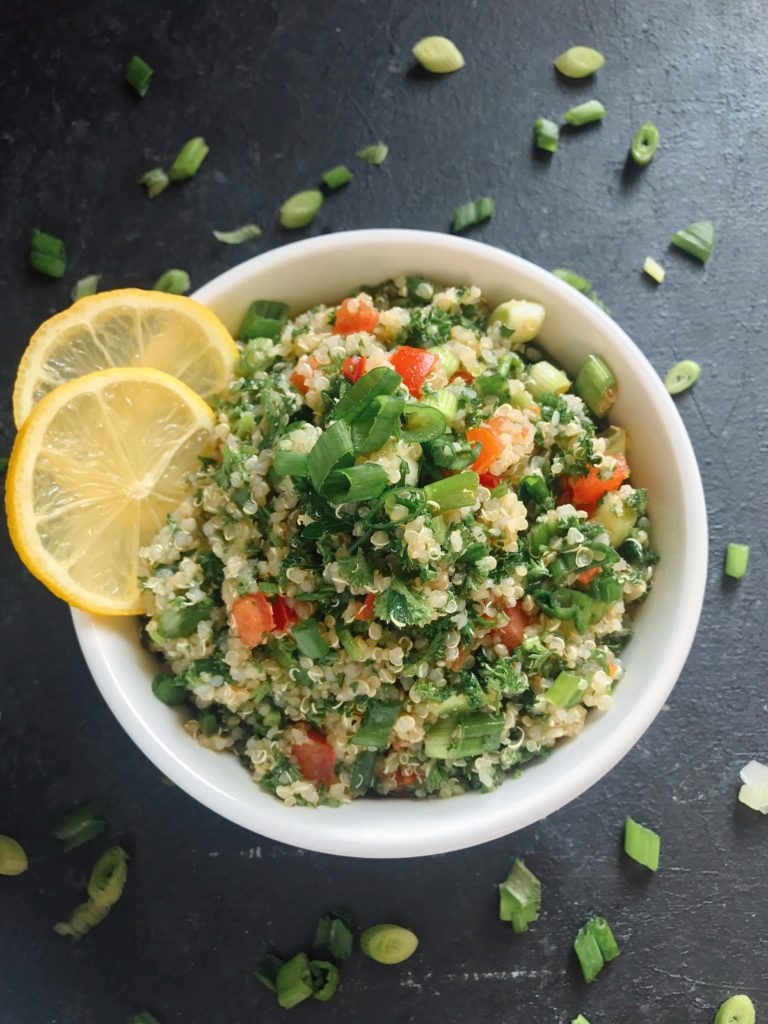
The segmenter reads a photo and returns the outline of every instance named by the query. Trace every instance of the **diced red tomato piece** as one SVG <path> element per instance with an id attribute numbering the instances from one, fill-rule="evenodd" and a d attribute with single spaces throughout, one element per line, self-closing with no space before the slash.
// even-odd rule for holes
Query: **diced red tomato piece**
<path id="1" fill-rule="evenodd" d="M 258 591 L 237 598 L 232 607 L 232 615 L 237 634 L 244 644 L 250 647 L 257 646 L 263 642 L 267 634 L 274 629 L 275 625 L 272 607 L 264 594 Z"/>
<path id="2" fill-rule="evenodd" d="M 519 605 L 502 608 L 508 619 L 504 625 L 498 627 L 491 632 L 495 641 L 504 645 L 510 651 L 518 647 L 523 641 L 525 628 L 529 622 L 529 617 Z"/>
<path id="3" fill-rule="evenodd" d="M 467 647 L 459 649 L 455 658 L 451 662 L 447 662 L 447 667 L 452 671 L 459 672 L 474 651 L 471 647 Z"/>
<path id="4" fill-rule="evenodd" d="M 426 350 L 408 346 L 401 346 L 390 357 L 390 362 L 394 369 L 399 373 L 412 396 L 421 397 L 422 387 L 430 373 L 439 361 L 439 357 L 433 353 Z"/>
<path id="5" fill-rule="evenodd" d="M 342 372 L 345 377 L 353 383 L 357 382 L 366 371 L 366 361 L 365 357 L 359 356 L 349 356 L 344 361 L 342 365 Z"/>
<path id="6" fill-rule="evenodd" d="M 277 595 L 272 602 L 272 610 L 274 622 L 274 629 L 276 633 L 281 634 L 286 632 L 293 625 L 298 621 L 298 616 L 285 597 L 281 595 Z"/>
<path id="7" fill-rule="evenodd" d="M 421 780 L 421 775 L 417 772 L 408 771 L 402 768 L 398 768 L 395 773 L 394 776 L 398 788 L 405 788 L 413 785 Z"/>
<path id="8" fill-rule="evenodd" d="M 489 489 L 493 490 L 500 483 L 500 477 L 494 475 L 490 473 L 486 472 L 480 474 L 479 479 L 480 484 Z"/>
<path id="9" fill-rule="evenodd" d="M 485 474 L 502 453 L 503 449 L 501 438 L 488 422 L 470 429 L 466 434 L 467 442 L 481 444 L 481 451 L 470 469 L 481 475 Z"/>
<path id="10" fill-rule="evenodd" d="M 305 394 L 308 392 L 308 384 L 307 379 L 304 374 L 300 373 L 298 370 L 294 370 L 290 377 L 290 381 L 293 385 L 300 393 Z M 317 368 L 318 364 L 317 359 L 313 356 L 311 356 L 308 361 L 313 370 Z"/>
<path id="11" fill-rule="evenodd" d="M 315 783 L 322 783 L 327 786 L 331 786 L 335 781 L 335 755 L 332 747 L 320 733 L 305 726 L 306 741 L 291 745 L 291 754 L 296 762 L 303 777 L 308 781 Z"/>
<path id="12" fill-rule="evenodd" d="M 571 477 L 569 481 L 573 502 L 577 507 L 588 506 L 594 506 L 604 494 L 619 488 L 629 475 L 629 470 L 624 456 L 620 454 L 615 457 L 616 466 L 612 475 L 607 479 L 602 479 L 599 474 L 598 467 L 593 466 L 588 475 L 581 477 Z"/>
<path id="13" fill-rule="evenodd" d="M 473 382 L 473 378 L 467 371 L 463 370 L 459 370 L 451 377 L 449 383 L 453 383 L 458 380 L 460 380 L 467 384 L 471 385 Z"/>
<path id="14" fill-rule="evenodd" d="M 601 566 L 595 566 L 578 574 L 575 578 L 576 582 L 583 585 L 588 585 L 596 576 L 600 574 L 601 570 Z"/>
<path id="15" fill-rule="evenodd" d="M 362 299 L 351 297 L 343 300 L 338 307 L 332 333 L 339 335 L 344 335 L 361 331 L 372 332 L 379 322 L 380 316 L 379 312 Z"/>
<path id="16" fill-rule="evenodd" d="M 359 621 L 371 621 L 374 617 L 374 612 L 375 594 L 371 593 L 365 596 L 365 598 L 361 607 L 355 615 L 355 619 Z"/>

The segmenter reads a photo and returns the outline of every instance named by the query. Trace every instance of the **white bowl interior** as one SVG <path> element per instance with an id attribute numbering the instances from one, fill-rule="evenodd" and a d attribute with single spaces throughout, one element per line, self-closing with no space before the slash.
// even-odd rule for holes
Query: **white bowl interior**
<path id="1" fill-rule="evenodd" d="M 343 808 L 289 808 L 257 787 L 236 758 L 202 749 L 180 727 L 178 713 L 155 700 L 149 684 L 159 665 L 139 645 L 137 621 L 105 619 L 73 611 L 78 638 L 98 687 L 127 732 L 163 773 L 204 804 L 254 832 L 311 850 L 360 857 L 405 857 L 449 851 L 488 841 L 535 822 L 579 795 L 605 773 L 634 745 L 663 705 L 682 668 L 694 636 L 703 598 L 707 557 L 707 532 L 703 491 L 693 451 L 679 415 L 651 365 L 617 325 L 574 289 L 523 259 L 479 243 L 440 234 L 400 230 L 368 230 L 322 237 L 296 243 L 249 260 L 204 286 L 195 296 L 235 330 L 248 304 L 257 297 L 287 301 L 296 313 L 316 303 L 336 301 L 352 288 L 404 273 L 419 274 L 445 283 L 478 284 L 492 302 L 520 296 L 541 302 L 548 311 L 540 343 L 572 374 L 590 351 L 607 359 L 619 381 L 619 395 L 611 419 L 628 430 L 633 483 L 649 488 L 654 543 L 661 556 L 651 596 L 635 616 L 635 635 L 623 654 L 626 671 L 609 713 L 591 713 L 583 733 L 558 747 L 552 757 L 528 764 L 520 779 L 511 779 L 491 794 L 471 794 L 447 800 L 358 800 Z"/>

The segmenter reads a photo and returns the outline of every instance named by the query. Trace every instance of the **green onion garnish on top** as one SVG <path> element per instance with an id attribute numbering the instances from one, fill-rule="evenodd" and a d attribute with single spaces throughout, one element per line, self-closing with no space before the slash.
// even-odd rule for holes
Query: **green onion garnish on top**
<path id="1" fill-rule="evenodd" d="M 603 119 L 606 115 L 606 109 L 600 101 L 593 99 L 573 107 L 566 111 L 563 116 L 566 123 L 572 126 L 582 126 Z"/>
<path id="2" fill-rule="evenodd" d="M 62 239 L 34 228 L 31 237 L 28 259 L 31 267 L 41 273 L 54 278 L 63 278 L 67 265 L 65 245 Z"/>
<path id="3" fill-rule="evenodd" d="M 310 618 L 302 621 L 293 626 L 291 632 L 301 654 L 313 660 L 324 657 L 330 649 L 327 643 L 320 633 L 317 622 Z"/>
<path id="4" fill-rule="evenodd" d="M 494 200 L 489 197 L 485 197 L 460 205 L 454 210 L 451 230 L 455 233 L 463 231 L 475 225 L 492 217 L 494 210 Z"/>
<path id="5" fill-rule="evenodd" d="M 403 378 L 390 367 L 380 366 L 366 373 L 350 388 L 330 411 L 328 415 L 328 420 L 336 420 L 341 419 L 350 424 L 370 408 L 375 398 L 385 395 L 393 395 L 399 389 Z"/>
<path id="6" fill-rule="evenodd" d="M 439 760 L 450 760 L 478 756 L 483 753 L 497 749 L 504 726 L 503 716 L 477 711 L 462 714 L 446 716 L 430 727 L 425 738 L 425 750 L 427 757 Z"/>
<path id="7" fill-rule="evenodd" d="M 657 833 L 639 824 L 628 816 L 625 823 L 624 849 L 627 855 L 640 864 L 655 872 L 659 867 L 660 844 L 660 838 Z"/>
<path id="8" fill-rule="evenodd" d="M 209 152 L 209 148 L 202 137 L 194 137 L 186 142 L 174 160 L 169 170 L 168 175 L 171 181 L 179 181 L 191 178 L 195 175 Z"/>
<path id="9" fill-rule="evenodd" d="M 77 281 L 70 294 L 73 301 L 77 301 L 81 298 L 95 294 L 98 289 L 98 285 L 101 275 L 97 274 L 93 274 L 82 278 Z"/>
<path id="10" fill-rule="evenodd" d="M 734 543 L 729 543 L 727 549 L 724 570 L 725 574 L 735 579 L 739 579 L 743 577 L 747 570 L 749 554 L 749 545 Z"/>
<path id="11" fill-rule="evenodd" d="M 150 81 L 153 74 L 153 70 L 143 59 L 138 56 L 134 55 L 130 60 L 126 68 L 125 77 L 127 83 L 135 92 L 140 97 L 144 97 L 149 89 Z"/>
<path id="12" fill-rule="evenodd" d="M 632 139 L 630 147 L 630 154 L 633 161 L 639 166 L 645 166 L 651 161 L 659 145 L 659 130 L 652 122 L 646 122 L 637 130 Z"/>
<path id="13" fill-rule="evenodd" d="M 154 198 L 166 189 L 171 182 L 166 172 L 160 167 L 155 167 L 146 172 L 140 177 L 139 183 L 146 188 L 147 197 L 151 199 Z"/>
<path id="14" fill-rule="evenodd" d="M 191 284 L 189 274 L 184 270 L 173 268 L 163 273 L 152 286 L 152 290 L 156 290 L 179 295 L 184 294 L 189 291 Z"/>
<path id="15" fill-rule="evenodd" d="M 274 340 L 279 338 L 283 325 L 287 321 L 291 308 L 284 302 L 273 300 L 254 300 L 248 308 L 237 333 L 238 339 L 245 341 L 257 338 L 268 338 Z"/>
<path id="16" fill-rule="evenodd" d="M 342 163 L 331 168 L 322 174 L 322 179 L 325 185 L 330 189 L 334 190 L 348 183 L 352 180 L 352 172 Z"/>
<path id="17" fill-rule="evenodd" d="M 356 152 L 356 157 L 374 165 L 381 165 L 386 159 L 390 148 L 382 142 L 377 143 L 366 147 Z"/>
<path id="18" fill-rule="evenodd" d="M 392 730 L 400 712 L 401 704 L 396 701 L 387 701 L 373 700 L 368 703 L 363 721 L 358 731 L 351 736 L 350 742 L 358 746 L 373 748 L 379 750 L 387 749 Z"/>
<path id="19" fill-rule="evenodd" d="M 529 925 L 538 919 L 541 905 L 541 881 L 518 859 L 514 864 L 508 876 L 499 886 L 499 919 L 510 923 L 514 931 L 519 934 L 528 930 Z"/>
<path id="20" fill-rule="evenodd" d="M 389 482 L 386 471 L 376 463 L 364 463 L 360 465 L 337 469 L 327 477 L 322 487 L 322 495 L 334 505 L 371 500 L 382 494 L 387 487 Z"/>
<path id="21" fill-rule="evenodd" d="M 319 493 L 332 472 L 344 468 L 351 467 L 354 462 L 354 448 L 349 427 L 343 420 L 335 420 L 319 436 L 309 454 L 307 464 L 313 486 Z"/>
<path id="22" fill-rule="evenodd" d="M 479 481 L 478 474 L 468 470 L 433 482 L 424 487 L 424 494 L 428 502 L 436 503 L 440 512 L 474 505 L 477 499 L 477 492 Z"/>
<path id="23" fill-rule="evenodd" d="M 587 687 L 587 681 L 582 676 L 562 670 L 544 695 L 554 705 L 561 708 L 570 708 L 580 703 Z"/>
<path id="24" fill-rule="evenodd" d="M 545 118 L 540 117 L 536 119 L 534 127 L 535 143 L 538 148 L 544 151 L 552 153 L 558 150 L 559 134 L 559 130 L 558 126 L 555 122 Z"/>
<path id="25" fill-rule="evenodd" d="M 611 930 L 604 918 L 598 917 L 593 917 L 578 931 L 574 944 L 574 948 L 581 967 L 584 978 L 588 982 L 592 981 L 599 973 L 605 964 L 619 955 L 619 949 Z"/>
<path id="26" fill-rule="evenodd" d="M 280 208 L 280 224 L 286 229 L 296 229 L 308 225 L 316 216 L 324 201 L 323 193 L 317 189 L 310 189 L 294 194 L 285 201 Z"/>
<path id="27" fill-rule="evenodd" d="M 225 244 L 234 245 L 240 244 L 258 238 L 262 235 L 262 229 L 255 224 L 250 223 L 231 230 L 219 230 L 213 229 L 212 233 L 217 240 Z"/>
<path id="28" fill-rule="evenodd" d="M 714 223 L 710 220 L 703 220 L 689 225 L 672 236 L 671 243 L 678 248 L 704 263 L 706 263 L 711 253 L 714 241 Z"/>

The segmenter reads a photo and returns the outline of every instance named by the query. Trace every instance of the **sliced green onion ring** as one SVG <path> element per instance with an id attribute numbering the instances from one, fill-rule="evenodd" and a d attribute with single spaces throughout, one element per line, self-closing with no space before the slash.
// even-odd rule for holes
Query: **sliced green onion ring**
<path id="1" fill-rule="evenodd" d="M 339 971 L 336 965 L 329 961 L 313 960 L 309 964 L 314 998 L 323 1002 L 328 1001 L 336 992 L 339 982 Z"/>
<path id="2" fill-rule="evenodd" d="M 431 441 L 445 434 L 447 426 L 446 417 L 439 409 L 433 406 L 422 404 L 414 404 L 405 406 L 404 415 L 404 422 L 400 429 L 401 438 L 410 442 L 424 442 Z"/>
<path id="3" fill-rule="evenodd" d="M 387 701 L 373 700 L 368 703 L 363 721 L 357 732 L 350 736 L 350 742 L 357 746 L 372 748 L 379 750 L 387 749 L 392 730 L 401 710 L 401 704 L 396 701 Z"/>
<path id="4" fill-rule="evenodd" d="M 624 849 L 627 855 L 638 863 L 652 871 L 658 870 L 660 853 L 660 838 L 657 833 L 634 821 L 631 817 L 627 817 L 625 824 Z"/>
<path id="5" fill-rule="evenodd" d="M 33 229 L 31 236 L 28 258 L 31 267 L 44 275 L 55 278 L 62 278 L 66 272 L 67 264 L 65 244 L 62 239 L 37 229 Z"/>
<path id="6" fill-rule="evenodd" d="M 237 332 L 237 338 L 246 341 L 258 338 L 278 339 L 290 312 L 290 308 L 286 303 L 272 300 L 255 300 L 249 306 Z"/>
<path id="7" fill-rule="evenodd" d="M 472 506 L 476 503 L 479 478 L 477 473 L 470 471 L 464 471 L 426 485 L 424 489 L 424 494 L 428 501 L 436 503 L 441 512 L 453 509 Z"/>
<path id="8" fill-rule="evenodd" d="M 324 199 L 323 194 L 319 189 L 309 189 L 294 194 L 285 201 L 280 208 L 280 224 L 287 229 L 297 229 L 308 225 L 315 217 L 323 204 Z"/>
<path id="9" fill-rule="evenodd" d="M 332 504 L 338 505 L 345 503 L 371 500 L 379 496 L 387 487 L 389 482 L 387 473 L 382 467 L 374 463 L 363 463 L 363 464 L 335 470 L 326 479 L 321 492 Z"/>
<path id="10" fill-rule="evenodd" d="M 389 151 L 389 147 L 381 141 L 372 145 L 363 148 L 356 153 L 356 157 L 373 165 L 380 165 L 386 160 Z"/>
<path id="11" fill-rule="evenodd" d="M 755 1024 L 756 1016 L 754 1006 L 750 997 L 744 994 L 737 994 L 730 997 L 721 1004 L 714 1019 L 714 1024 Z"/>
<path id="12" fill-rule="evenodd" d="M 535 143 L 538 149 L 551 153 L 557 152 L 559 142 L 559 127 L 554 121 L 541 117 L 535 120 L 534 131 Z"/>
<path id="13" fill-rule="evenodd" d="M 106 822 L 103 818 L 103 801 L 95 799 L 78 805 L 68 812 L 52 831 L 52 835 L 64 843 L 64 853 L 77 848 L 106 830 Z"/>
<path id="14" fill-rule="evenodd" d="M 386 924 L 379 924 L 366 929 L 360 937 L 360 944 L 362 952 L 371 959 L 378 963 L 389 965 L 400 963 L 412 956 L 418 946 L 418 937 L 411 931 L 398 925 Z"/>
<path id="15" fill-rule="evenodd" d="M 347 184 L 351 181 L 353 176 L 351 171 L 342 163 L 331 168 L 322 174 L 322 179 L 325 185 L 330 189 L 335 190 Z"/>
<path id="16" fill-rule="evenodd" d="M 727 547 L 724 570 L 725 574 L 734 579 L 739 579 L 743 577 L 747 570 L 749 555 L 749 545 L 734 543 L 729 543 Z"/>
<path id="17" fill-rule="evenodd" d="M 101 275 L 97 274 L 93 274 L 82 278 L 77 281 L 70 294 L 73 302 L 81 298 L 95 294 L 97 291 Z"/>
<path id="18" fill-rule="evenodd" d="M 147 171 L 140 177 L 139 183 L 146 188 L 147 197 L 151 199 L 163 192 L 170 185 L 170 179 L 162 167 L 156 167 Z"/>
<path id="19" fill-rule="evenodd" d="M 96 904 L 103 907 L 111 907 L 120 899 L 127 879 L 127 865 L 128 855 L 121 847 L 116 845 L 107 849 L 96 862 L 90 876 L 88 884 L 88 896 Z"/>
<path id="20" fill-rule="evenodd" d="M 126 82 L 135 92 L 141 99 L 145 96 L 149 88 L 151 78 L 153 74 L 153 70 L 141 57 L 134 55 L 130 60 L 126 68 L 125 77 Z"/>
<path id="21" fill-rule="evenodd" d="M 191 286 L 190 275 L 184 270 L 176 268 L 172 268 L 161 274 L 152 286 L 152 290 L 162 291 L 167 293 L 180 295 L 188 292 Z"/>
<path id="22" fill-rule="evenodd" d="M 309 454 L 307 465 L 312 483 L 317 491 L 321 491 L 327 477 L 336 470 L 351 466 L 354 461 L 354 450 L 348 425 L 341 419 L 330 424 L 318 438 Z"/>
<path id="23" fill-rule="evenodd" d="M 262 229 L 252 222 L 231 230 L 219 230 L 213 229 L 212 233 L 217 240 L 225 244 L 234 245 L 241 244 L 254 239 L 261 237 Z"/>
<path id="24" fill-rule="evenodd" d="M 405 399 L 399 395 L 380 395 L 375 397 L 366 410 L 351 423 L 351 431 L 354 448 L 357 454 L 368 454 L 378 451 L 397 433 L 401 414 L 405 406 Z"/>
<path id="25" fill-rule="evenodd" d="M 331 649 L 320 633 L 317 622 L 312 618 L 303 620 L 292 627 L 291 633 L 301 653 L 310 659 L 314 660 L 324 657 Z"/>
<path id="26" fill-rule="evenodd" d="M 580 127 L 593 122 L 601 120 L 606 116 L 606 109 L 600 101 L 593 99 L 568 109 L 563 116 L 566 123 L 572 126 Z"/>
<path id="27" fill-rule="evenodd" d="M 457 233 L 465 230 L 492 217 L 494 210 L 494 200 L 488 196 L 463 204 L 454 209 L 451 231 Z"/>
<path id="28" fill-rule="evenodd" d="M 194 137 L 185 143 L 174 160 L 168 172 L 169 180 L 178 181 L 189 179 L 195 176 L 209 152 L 209 148 L 202 137 Z"/>
<path id="29" fill-rule="evenodd" d="M 699 364 L 692 360 L 683 360 L 671 368 L 664 379 L 664 383 L 669 394 L 674 395 L 678 394 L 692 387 L 699 377 L 701 372 L 701 368 Z"/>
<path id="30" fill-rule="evenodd" d="M 575 390 L 595 416 L 604 417 L 617 399 L 617 381 L 612 371 L 601 357 L 593 353 L 588 355 L 581 367 L 574 383 Z"/>
<path id="31" fill-rule="evenodd" d="M 429 36 L 421 39 L 412 47 L 412 54 L 425 70 L 437 74 L 451 73 L 461 69 L 465 63 L 464 57 L 454 43 L 448 38 L 441 36 Z"/>
<path id="32" fill-rule="evenodd" d="M 279 1004 L 284 1008 L 292 1008 L 313 995 L 309 959 L 305 953 L 299 953 L 285 963 L 278 969 L 275 980 L 276 991 Z"/>
<path id="33" fill-rule="evenodd" d="M 586 77 L 596 72 L 604 65 L 605 59 L 600 52 L 592 48 L 584 46 L 575 46 L 565 51 L 556 58 L 554 65 L 559 72 L 568 78 L 579 79 Z"/>
<path id="34" fill-rule="evenodd" d="M 650 163 L 654 156 L 659 144 L 659 130 L 652 122 L 646 122 L 637 130 L 632 139 L 630 147 L 630 154 L 633 161 L 639 166 L 644 166 Z"/>
<path id="35" fill-rule="evenodd" d="M 403 378 L 390 367 L 380 366 L 366 373 L 350 388 L 330 411 L 328 415 L 328 421 L 343 420 L 348 423 L 352 423 L 365 412 L 376 397 L 384 395 L 391 395 L 399 390 Z"/>
<path id="36" fill-rule="evenodd" d="M 689 225 L 672 236 L 671 243 L 678 248 L 702 262 L 706 263 L 711 254 L 714 242 L 714 223 L 710 220 L 703 220 Z"/>

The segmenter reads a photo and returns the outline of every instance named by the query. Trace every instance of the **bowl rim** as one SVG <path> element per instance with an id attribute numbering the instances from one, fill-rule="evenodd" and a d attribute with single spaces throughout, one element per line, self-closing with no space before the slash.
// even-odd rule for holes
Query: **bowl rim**
<path id="1" fill-rule="evenodd" d="M 683 668 L 694 639 L 704 599 L 708 557 L 708 534 L 704 491 L 694 451 L 680 414 L 646 356 L 615 321 L 586 297 L 536 264 L 506 250 L 471 239 L 416 229 L 372 228 L 334 233 L 288 243 L 255 256 L 218 275 L 193 293 L 192 298 L 206 305 L 265 268 L 280 268 L 299 257 L 315 254 L 329 259 L 336 250 L 352 245 L 413 244 L 429 245 L 470 256 L 474 254 L 505 261 L 512 275 L 528 277 L 555 293 L 565 305 L 575 305 L 600 333 L 609 335 L 633 366 L 633 371 L 657 383 L 651 385 L 658 402 L 657 412 L 675 438 L 677 461 L 686 496 L 683 532 L 687 552 L 686 601 L 679 604 L 675 637 L 666 664 L 652 676 L 653 685 L 638 689 L 632 715 L 625 717 L 570 771 L 521 804 L 514 801 L 455 820 L 455 815 L 424 814 L 430 826 L 417 835 L 406 828 L 385 837 L 378 830 L 374 838 L 343 822 L 343 810 L 292 808 L 290 816 L 268 815 L 258 801 L 246 805 L 194 769 L 162 740 L 136 707 L 104 649 L 114 622 L 72 609 L 74 628 L 88 667 L 104 699 L 130 738 L 169 779 L 211 810 L 257 834 L 301 848 L 334 855 L 381 859 L 430 855 L 462 849 L 493 840 L 539 821 L 585 792 L 622 759 L 646 731 L 666 701 Z M 476 794 L 467 794 L 446 801 L 453 806 L 471 799 L 484 803 Z M 413 806 L 445 804 L 441 801 L 410 801 Z M 190 744 L 190 738 L 179 729 L 180 738 Z"/>

